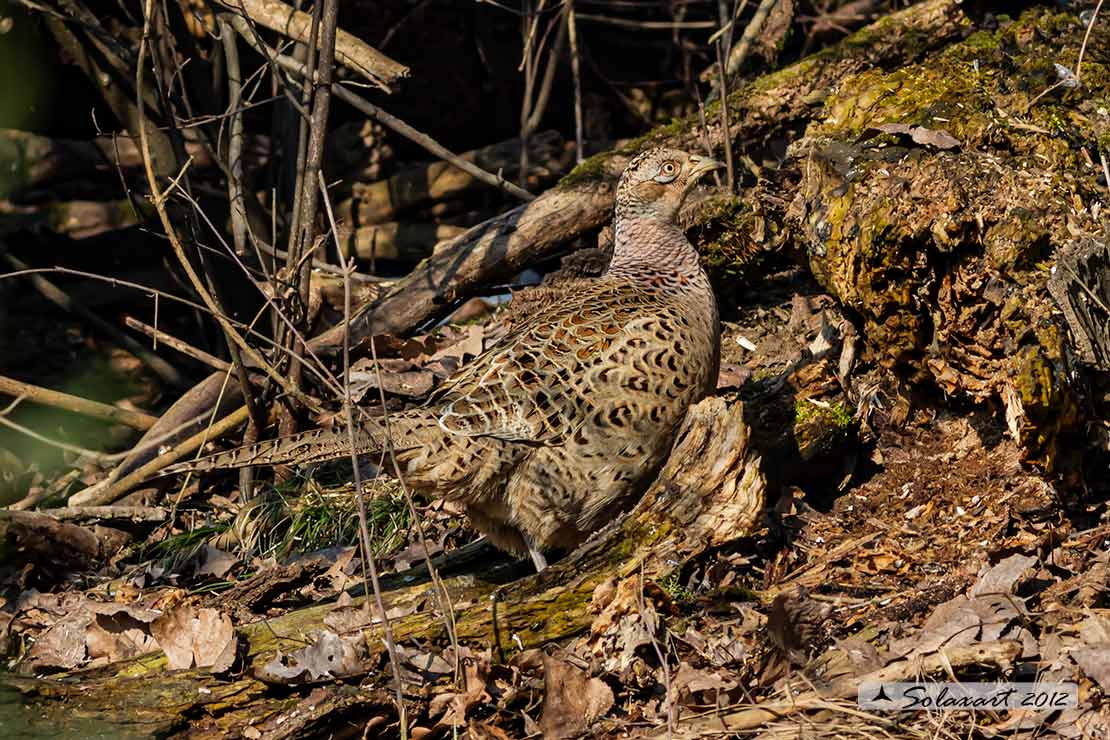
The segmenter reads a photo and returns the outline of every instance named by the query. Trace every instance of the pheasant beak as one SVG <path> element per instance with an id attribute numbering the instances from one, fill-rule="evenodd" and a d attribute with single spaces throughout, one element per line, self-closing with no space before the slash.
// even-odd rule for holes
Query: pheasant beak
<path id="1" fill-rule="evenodd" d="M 715 170 L 724 168 L 726 166 L 721 162 L 711 158 L 693 155 L 689 159 L 689 163 L 691 168 L 687 180 L 690 185 L 695 184 L 701 177 L 707 173 Z"/>

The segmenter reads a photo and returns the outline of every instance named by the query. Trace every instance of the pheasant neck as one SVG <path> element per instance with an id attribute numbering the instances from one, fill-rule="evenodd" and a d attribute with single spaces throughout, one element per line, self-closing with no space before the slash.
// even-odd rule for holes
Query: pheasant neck
<path id="1" fill-rule="evenodd" d="M 609 274 L 635 276 L 663 274 L 679 274 L 694 276 L 701 272 L 697 254 L 681 229 L 672 223 L 652 218 L 617 218 L 614 228 L 614 251 L 608 270 Z"/>

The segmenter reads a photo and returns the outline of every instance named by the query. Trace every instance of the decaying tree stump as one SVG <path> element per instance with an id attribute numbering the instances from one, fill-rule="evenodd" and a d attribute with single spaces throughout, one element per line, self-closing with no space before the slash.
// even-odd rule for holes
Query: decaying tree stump
<path id="1" fill-rule="evenodd" d="M 803 177 L 791 210 L 813 273 L 826 289 L 861 316 L 867 343 L 886 366 L 902 371 L 910 381 L 938 386 L 947 393 L 978 400 L 1001 399 L 1011 431 L 1030 459 L 1053 467 L 1060 433 L 1076 427 L 1083 388 L 1077 385 L 1064 322 L 1048 288 L 1057 251 L 1088 234 L 1100 232 L 1099 205 L 1107 199 L 1097 163 L 1110 125 L 1103 110 L 1110 69 L 1104 62 L 1110 39 L 1105 24 L 1095 24 L 1089 40 L 1081 87 L 1059 86 L 1055 63 L 1074 64 L 1087 29 L 1077 16 L 1048 8 L 1033 8 L 995 30 L 981 31 L 917 63 L 893 71 L 869 70 L 846 77 L 826 103 L 825 114 L 793 148 Z"/>

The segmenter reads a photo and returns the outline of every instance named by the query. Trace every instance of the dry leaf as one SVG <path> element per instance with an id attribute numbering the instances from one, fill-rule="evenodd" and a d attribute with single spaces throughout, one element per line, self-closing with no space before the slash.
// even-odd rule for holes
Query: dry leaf
<path id="1" fill-rule="evenodd" d="M 960 146 L 961 142 L 946 131 L 929 129 L 923 126 L 915 126 L 899 123 L 887 123 L 874 126 L 876 130 L 891 134 L 908 135 L 915 143 L 932 146 L 943 150 L 952 149 Z"/>
<path id="2" fill-rule="evenodd" d="M 452 673 L 454 669 L 453 665 L 435 653 L 416 649 L 407 649 L 402 647 L 398 649 L 400 656 L 405 664 L 418 671 L 428 674 L 444 675 Z"/>
<path id="3" fill-rule="evenodd" d="M 892 644 L 891 648 L 894 653 L 911 657 L 932 653 L 942 648 L 996 640 L 1003 636 L 1019 639 L 1033 651 L 1032 636 L 1023 635 L 1023 628 L 1011 629 L 1011 625 L 1026 613 L 1023 601 L 1012 594 L 1020 581 L 1037 562 L 1035 558 L 1021 555 L 1013 555 L 988 568 L 984 568 L 976 582 L 969 591 L 970 596 L 960 595 L 936 607 L 919 632 Z"/>
<path id="4" fill-rule="evenodd" d="M 151 623 L 151 633 L 167 657 L 167 664 L 170 669 L 207 668 L 214 674 L 228 670 L 234 661 L 238 644 L 238 638 L 230 618 L 216 610 L 182 605 Z"/>
<path id="5" fill-rule="evenodd" d="M 37 638 L 21 665 L 21 670 L 37 672 L 47 669 L 73 669 L 83 664 L 86 658 L 86 630 L 93 617 L 86 611 L 83 616 L 79 614 L 69 615 L 61 619 Z"/>
<path id="6" fill-rule="evenodd" d="M 201 552 L 195 575 L 199 576 L 210 575 L 218 579 L 222 578 L 238 563 L 238 559 L 228 553 L 206 544 Z"/>
<path id="7" fill-rule="evenodd" d="M 542 715 L 540 722 L 544 738 L 556 740 L 576 737 L 584 733 L 593 722 L 608 712 L 614 702 L 614 695 L 608 684 L 597 678 L 591 678 L 587 672 L 571 664 L 563 651 L 544 655 L 544 675 L 545 689 Z"/>
<path id="8" fill-rule="evenodd" d="M 489 660 L 484 656 L 467 657 L 463 662 L 465 690 L 461 692 L 446 692 L 436 695 L 429 704 L 429 716 L 434 717 L 441 715 L 436 727 L 447 727 L 465 724 L 468 711 L 477 704 L 490 701 L 491 697 L 487 690 L 489 670 Z"/>
<path id="9" fill-rule="evenodd" d="M 331 631 L 323 631 L 313 644 L 286 655 L 280 653 L 256 672 L 257 679 L 271 683 L 286 684 L 300 683 L 328 678 L 341 678 L 366 672 L 370 668 L 365 652 L 365 642 L 361 633 L 346 637 L 342 637 Z"/>
<path id="10" fill-rule="evenodd" d="M 158 644 L 150 633 L 150 624 L 161 615 L 158 611 L 120 604 L 102 604 L 90 603 L 89 607 L 95 616 L 86 633 L 86 643 L 89 659 L 103 658 L 109 662 L 132 658 L 158 649 Z"/>

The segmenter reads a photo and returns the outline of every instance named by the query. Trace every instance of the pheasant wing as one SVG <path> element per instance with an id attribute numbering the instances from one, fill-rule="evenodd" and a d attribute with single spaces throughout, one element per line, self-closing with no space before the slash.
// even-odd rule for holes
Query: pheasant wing
<path id="1" fill-rule="evenodd" d="M 457 374 L 438 397 L 440 426 L 449 433 L 467 436 L 488 436 L 510 441 L 550 445 L 558 445 L 587 418 L 591 407 L 590 392 L 584 379 L 621 332 L 619 318 L 604 306 L 604 299 L 596 290 L 559 303 L 547 305 L 521 327 L 503 338 L 501 342 Z"/>

